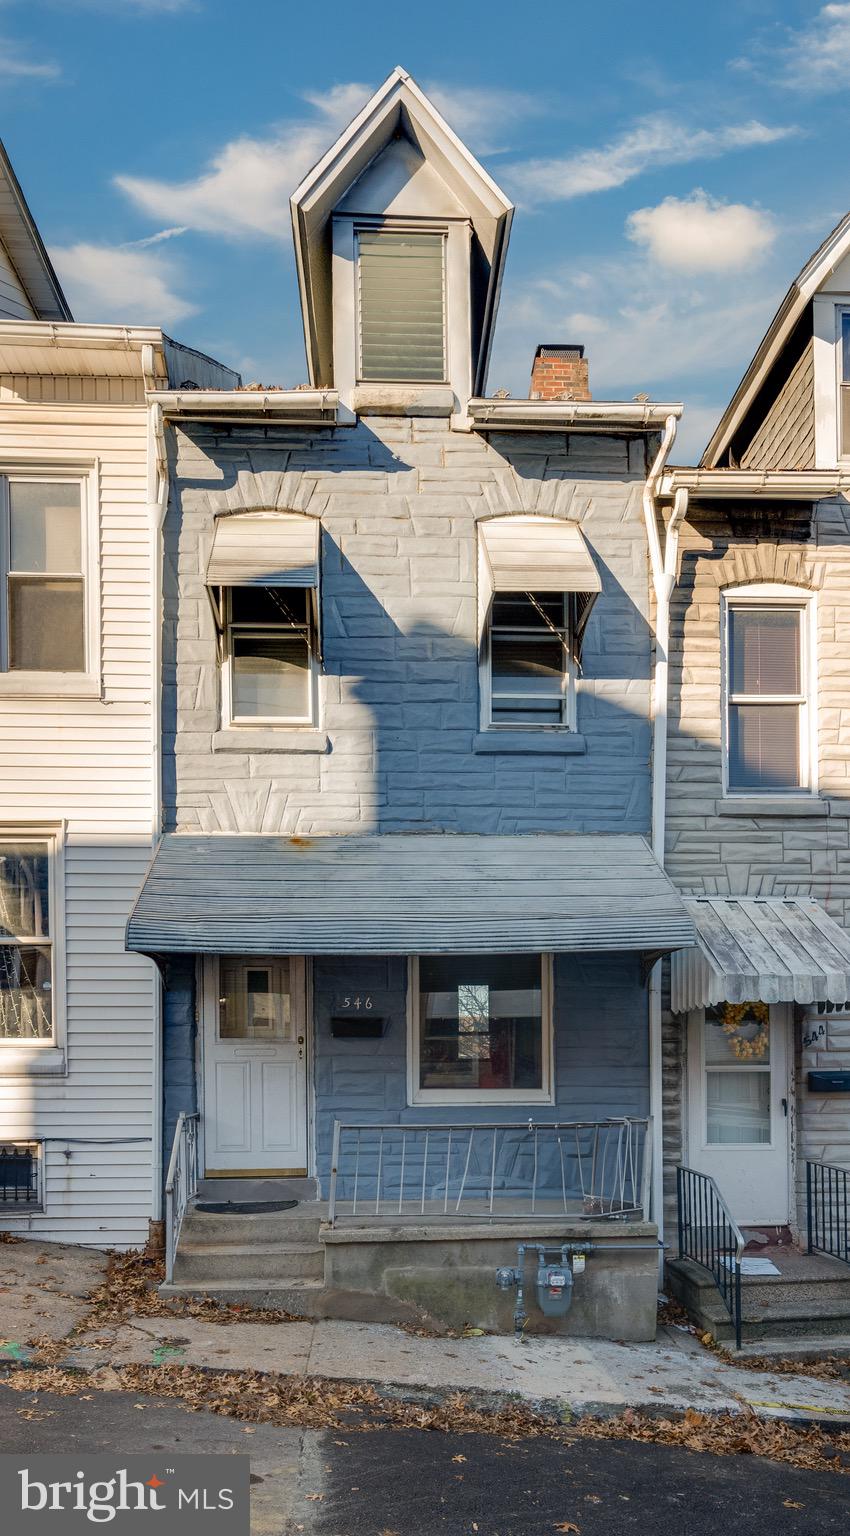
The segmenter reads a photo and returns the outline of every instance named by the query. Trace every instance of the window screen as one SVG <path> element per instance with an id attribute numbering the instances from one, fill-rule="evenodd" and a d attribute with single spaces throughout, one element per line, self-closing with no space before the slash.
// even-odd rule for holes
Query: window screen
<path id="1" fill-rule="evenodd" d="M 803 683 L 802 630 L 803 610 L 789 607 L 731 607 L 729 612 L 728 645 L 729 708 L 728 713 L 729 755 L 728 780 L 730 789 L 753 790 L 778 790 L 804 787 L 801 769 L 802 719 L 806 701 Z"/>
<path id="2" fill-rule="evenodd" d="M 566 724 L 570 651 L 569 598 L 564 594 L 543 593 L 501 592 L 494 597 L 489 624 L 491 724 L 557 726 Z"/>
<path id="3" fill-rule="evenodd" d="M 445 379 L 444 235 L 437 233 L 420 233 L 383 230 L 363 231 L 358 234 L 359 305 L 360 315 L 360 377 L 365 380 L 440 382 Z"/>
<path id="4" fill-rule="evenodd" d="M 233 722 L 244 723 L 285 721 L 297 724 L 311 723 L 314 709 L 314 637 L 309 592 L 298 588 L 235 587 L 228 589 L 229 624 L 228 630 L 230 717 Z"/>

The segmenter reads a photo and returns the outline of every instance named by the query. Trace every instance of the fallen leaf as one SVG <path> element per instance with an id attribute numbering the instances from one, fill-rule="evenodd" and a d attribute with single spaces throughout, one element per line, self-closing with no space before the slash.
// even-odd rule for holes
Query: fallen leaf
<path id="1" fill-rule="evenodd" d="M 553 1528 L 558 1531 L 572 1533 L 580 1533 L 580 1527 L 575 1523 L 567 1521 L 555 1525 Z"/>
<path id="2" fill-rule="evenodd" d="M 452 1457 L 452 1462 L 459 1464 L 464 1463 L 468 1460 L 464 1455 L 458 1454 Z"/>
<path id="3" fill-rule="evenodd" d="M 804 1504 L 790 1499 L 785 1499 L 782 1506 L 791 1509 L 796 1509 L 798 1510 L 804 1508 Z"/>
<path id="4" fill-rule="evenodd" d="M 320 1493 L 312 1493 L 304 1496 L 307 1501 L 320 1501 L 324 1499 L 324 1494 Z"/>

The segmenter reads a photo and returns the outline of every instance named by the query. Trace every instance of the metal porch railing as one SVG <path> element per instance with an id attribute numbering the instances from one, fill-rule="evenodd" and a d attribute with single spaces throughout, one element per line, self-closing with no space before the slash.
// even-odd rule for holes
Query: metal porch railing
<path id="1" fill-rule="evenodd" d="M 332 1226 L 344 1220 L 401 1221 L 503 1220 L 566 1215 L 573 1219 L 641 1219 L 648 1214 L 652 1148 L 652 1120 L 623 1118 L 603 1121 L 423 1124 L 334 1124 L 328 1220 Z"/>
<path id="2" fill-rule="evenodd" d="M 677 1170 L 678 1237 L 680 1256 L 688 1258 L 708 1271 L 712 1276 L 734 1326 L 736 1349 L 741 1347 L 741 1262 L 745 1241 L 713 1178 L 696 1170 L 680 1166 Z"/>
<path id="3" fill-rule="evenodd" d="M 178 1117 L 165 1186 L 165 1282 L 170 1283 L 173 1277 L 174 1264 L 181 1227 L 189 1201 L 196 1195 L 198 1186 L 198 1113 L 188 1114 L 181 1112 Z"/>
<path id="4" fill-rule="evenodd" d="M 850 1171 L 839 1166 L 808 1160 L 806 1164 L 807 1243 L 809 1253 L 819 1251 L 850 1264 Z"/>

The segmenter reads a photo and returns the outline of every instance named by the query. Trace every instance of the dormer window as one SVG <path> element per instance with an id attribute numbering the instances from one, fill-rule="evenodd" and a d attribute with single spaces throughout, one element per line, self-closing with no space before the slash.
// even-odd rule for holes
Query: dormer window
<path id="1" fill-rule="evenodd" d="M 359 228 L 356 235 L 359 344 L 359 378 L 366 382 L 444 382 L 446 377 L 445 294 L 445 232 L 382 228 Z"/>

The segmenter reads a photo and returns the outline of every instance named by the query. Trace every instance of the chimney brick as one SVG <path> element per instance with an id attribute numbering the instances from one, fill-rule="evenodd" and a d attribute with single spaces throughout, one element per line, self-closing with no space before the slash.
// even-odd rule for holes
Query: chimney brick
<path id="1" fill-rule="evenodd" d="M 547 400 L 568 399 L 589 401 L 592 397 L 589 389 L 588 362 L 584 355 L 584 347 L 580 345 L 556 344 L 542 344 L 537 347 L 533 363 L 529 398 Z"/>

